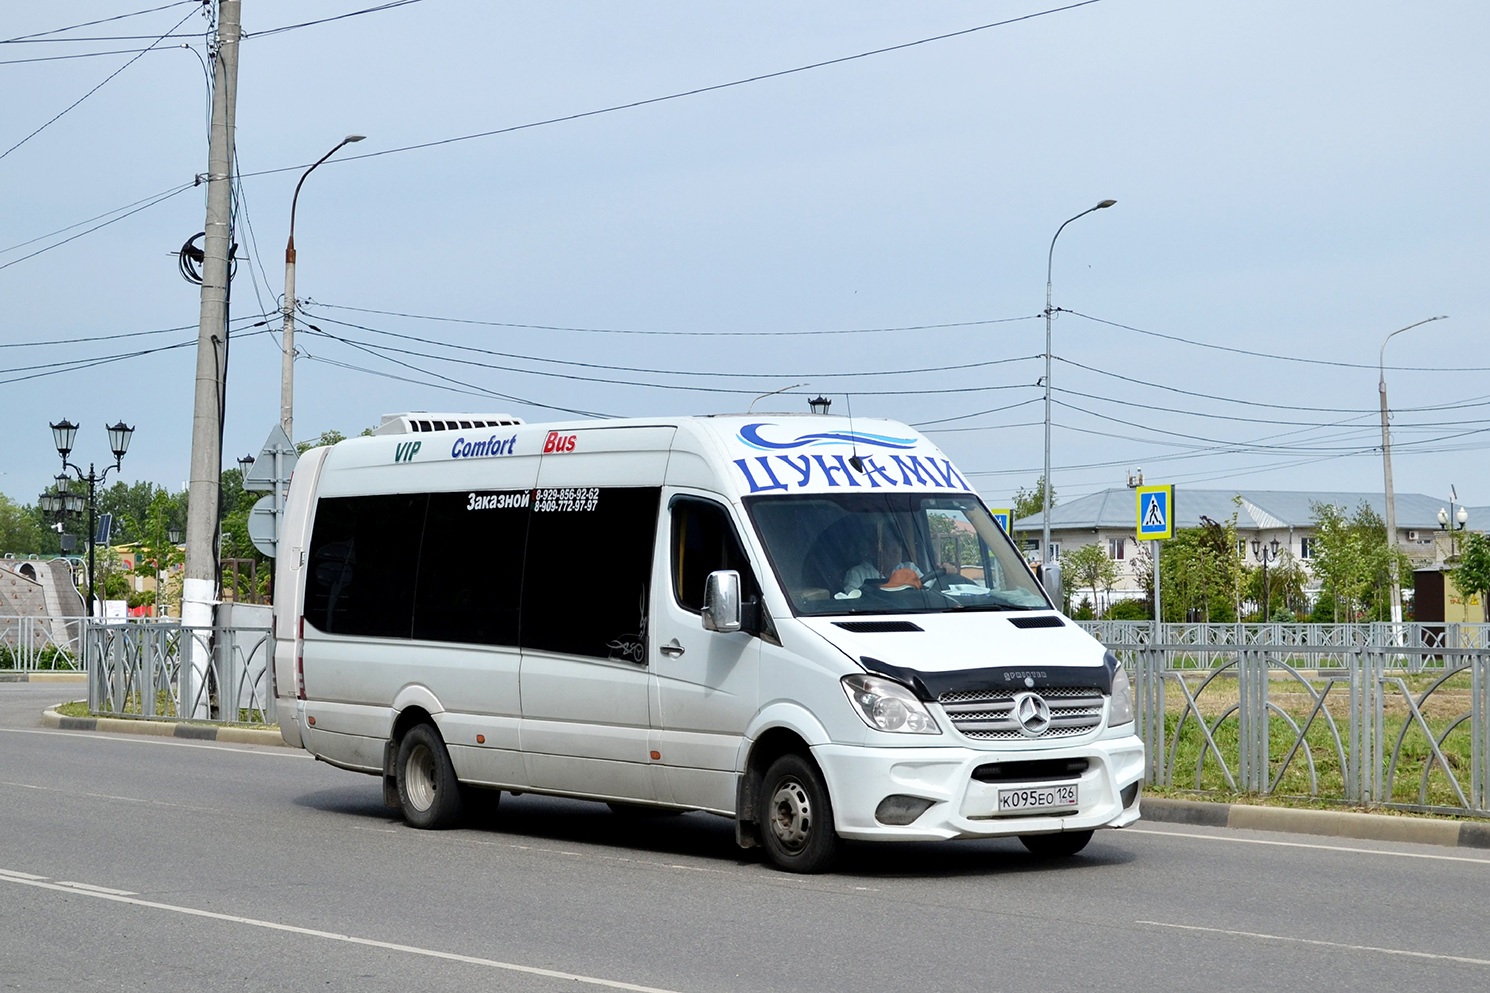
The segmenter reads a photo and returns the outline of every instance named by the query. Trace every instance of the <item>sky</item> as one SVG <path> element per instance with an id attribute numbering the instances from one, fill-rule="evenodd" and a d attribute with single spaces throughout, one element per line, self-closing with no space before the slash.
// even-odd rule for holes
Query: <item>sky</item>
<path id="1" fill-rule="evenodd" d="M 754 409 L 800 411 L 820 392 L 840 411 L 918 424 L 998 507 L 1042 471 L 1046 253 L 1060 224 L 1108 197 L 1118 203 L 1067 225 L 1053 249 L 1053 481 L 1058 501 L 1118 485 L 1140 466 L 1148 482 L 1194 487 L 1381 492 L 1377 355 L 1391 331 L 1447 314 L 1395 337 L 1385 351 L 1396 489 L 1490 505 L 1490 290 L 1485 279 L 1490 202 L 1481 192 L 1490 130 L 1490 6 L 1469 1 L 1201 4 L 1179 0 L 1101 0 L 1049 13 L 1059 0 L 709 4 L 422 0 L 294 30 L 271 30 L 365 9 L 376 0 L 244 0 L 237 122 L 239 264 L 234 278 L 223 462 L 257 451 L 278 419 L 283 255 L 292 190 L 303 169 L 349 134 L 365 134 L 309 177 L 298 205 L 295 439 L 360 431 L 396 410 L 507 412 L 530 421 L 742 411 L 760 394 L 785 389 Z M 137 429 L 119 475 L 180 489 L 188 475 L 199 288 L 182 279 L 174 252 L 204 226 L 207 153 L 206 17 L 196 2 L 19 41 L 22 37 L 165 5 L 167 1 L 0 3 L 0 266 L 0 380 L 9 422 L 0 437 L 0 493 L 30 504 L 59 468 L 47 423 L 66 417 L 81 425 L 74 460 L 111 461 L 104 426 L 122 418 Z M 958 33 L 951 37 L 661 102 L 406 151 L 411 146 L 547 121 Z"/>

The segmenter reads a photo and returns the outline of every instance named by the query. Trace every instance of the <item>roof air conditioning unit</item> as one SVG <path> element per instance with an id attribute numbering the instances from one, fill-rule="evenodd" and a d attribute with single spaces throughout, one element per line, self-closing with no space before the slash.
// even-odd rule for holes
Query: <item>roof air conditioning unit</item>
<path id="1" fill-rule="evenodd" d="M 1411 542 L 1415 542 L 1419 540 L 1419 532 L 1415 530 L 1408 530 L 1406 533 L 1406 539 Z"/>

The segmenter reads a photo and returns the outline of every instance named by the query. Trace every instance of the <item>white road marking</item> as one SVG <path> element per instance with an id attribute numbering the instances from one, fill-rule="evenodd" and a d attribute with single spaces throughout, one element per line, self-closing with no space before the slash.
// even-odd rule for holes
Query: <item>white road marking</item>
<path id="1" fill-rule="evenodd" d="M 1333 851 L 1356 854 L 1368 854 L 1395 857 L 1424 859 L 1490 865 L 1490 858 L 1480 858 L 1412 852 L 1403 852 L 1347 846 L 1235 837 L 1179 831 L 1126 828 L 1123 833 L 1145 834 L 1172 837 L 1180 837 L 1230 843 L 1274 846 Z"/>
<path id="2" fill-rule="evenodd" d="M 1139 920 L 1137 924 L 1157 927 L 1218 934 L 1231 936 L 1335 948 L 1346 950 L 1359 951 L 1478 965 L 1490 966 L 1490 959 L 1485 959 L 1364 945 L 1360 945 L 1261 933 L 1153 921 Z"/>
<path id="3" fill-rule="evenodd" d="M 96 893 L 109 894 L 120 896 L 133 896 L 137 895 L 135 891 L 128 891 L 79 882 L 58 880 L 57 885 L 74 888 Z"/>
<path id="4" fill-rule="evenodd" d="M 284 746 L 277 746 L 203 742 L 164 736 L 127 734 L 99 731 L 89 732 L 49 729 L 0 728 L 0 733 L 27 734 L 74 737 L 95 741 L 104 741 L 143 745 L 151 745 L 214 750 L 243 755 L 260 755 L 311 760 L 309 753 L 303 750 Z"/>
<path id="5" fill-rule="evenodd" d="M 46 880 L 45 876 L 31 874 L 9 869 L 0 868 L 0 877 L 7 877 L 20 880 L 29 881 L 37 881 Z"/>
<path id="6" fill-rule="evenodd" d="M 0 781 L 0 787 L 9 787 L 64 794 L 68 796 L 136 803 L 175 809 L 217 814 L 222 813 L 221 809 L 195 806 L 164 801 L 73 790 L 11 781 Z"/>
<path id="7" fill-rule="evenodd" d="M 0 876 L 0 881 L 37 888 L 83 895 L 112 902 L 311 937 L 531 975 L 638 993 L 677 993 L 677 991 L 549 969 L 365 938 L 251 918 L 146 900 L 101 888 L 80 889 L 78 884 L 66 884 L 19 878 L 8 872 Z"/>

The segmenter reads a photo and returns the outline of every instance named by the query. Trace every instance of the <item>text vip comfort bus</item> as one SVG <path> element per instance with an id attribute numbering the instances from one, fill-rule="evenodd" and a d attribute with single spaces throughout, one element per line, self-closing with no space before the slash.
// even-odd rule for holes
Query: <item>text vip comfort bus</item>
<path id="1" fill-rule="evenodd" d="M 740 845 L 761 845 L 778 867 L 810 873 L 829 866 L 842 839 L 899 841 L 1017 836 L 1035 854 L 1072 855 L 1099 829 L 1135 822 L 1144 763 L 1127 675 L 1102 646 L 1059 614 L 962 474 L 933 444 L 903 423 L 813 415 L 691 417 L 536 425 L 497 415 L 390 415 L 374 435 L 310 451 L 299 460 L 286 503 L 275 604 L 275 686 L 284 738 L 335 766 L 383 777 L 385 797 L 416 828 L 446 828 L 510 790 L 601 800 L 625 815 L 701 810 L 735 819 Z"/>

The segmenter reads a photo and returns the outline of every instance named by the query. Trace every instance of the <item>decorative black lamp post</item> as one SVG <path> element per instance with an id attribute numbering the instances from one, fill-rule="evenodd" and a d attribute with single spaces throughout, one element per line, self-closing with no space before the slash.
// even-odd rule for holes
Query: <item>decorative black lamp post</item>
<path id="1" fill-rule="evenodd" d="M 1254 538 L 1251 544 L 1254 555 L 1261 559 L 1263 571 L 1263 623 L 1268 623 L 1270 619 L 1270 587 L 1268 577 L 1268 564 L 1270 560 L 1276 561 L 1279 548 L 1279 542 L 1276 538 L 1266 544 L 1262 543 L 1259 539 Z"/>
<path id="2" fill-rule="evenodd" d="M 808 401 L 812 413 L 817 414 L 827 414 L 831 405 L 831 400 L 821 395 Z"/>
<path id="3" fill-rule="evenodd" d="M 91 461 L 86 474 L 68 458 L 73 448 L 78 426 L 65 419 L 59 422 L 50 424 L 56 448 L 62 460 L 64 471 L 56 477 L 57 489 L 67 510 L 81 510 L 83 503 L 82 495 L 70 493 L 70 478 L 66 471 L 71 470 L 79 481 L 87 484 L 88 535 L 89 549 L 88 565 L 89 587 L 88 614 L 92 616 L 96 600 L 95 577 L 95 547 L 97 532 L 96 487 L 105 480 L 109 472 L 121 468 L 122 459 L 127 452 L 134 428 L 121 421 L 106 428 L 115 462 L 98 473 Z"/>

